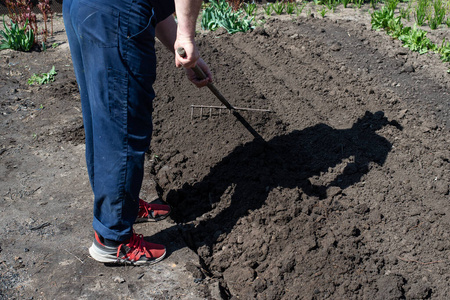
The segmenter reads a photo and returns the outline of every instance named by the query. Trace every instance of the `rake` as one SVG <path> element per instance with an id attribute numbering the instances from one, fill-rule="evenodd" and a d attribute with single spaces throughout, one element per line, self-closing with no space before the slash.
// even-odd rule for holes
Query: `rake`
<path id="1" fill-rule="evenodd" d="M 207 108 L 212 116 L 212 110 L 218 109 L 219 111 L 226 110 L 235 116 L 239 122 L 243 124 L 244 126 L 255 138 L 263 140 L 263 139 L 252 127 L 242 116 L 238 111 L 244 111 L 267 112 L 271 112 L 271 110 L 267 109 L 244 108 L 232 106 L 226 99 L 212 83 L 208 83 L 207 86 L 211 91 L 221 102 L 225 106 L 217 106 L 195 105 L 191 105 L 191 118 L 193 118 L 193 112 L 195 108 L 200 108 L 201 112 L 201 115 L 203 115 L 203 110 Z M 192 69 L 196 75 L 200 79 L 204 79 L 207 77 L 202 70 L 196 65 Z M 186 56 L 185 50 L 181 47 L 177 49 L 177 53 L 182 57 Z"/>

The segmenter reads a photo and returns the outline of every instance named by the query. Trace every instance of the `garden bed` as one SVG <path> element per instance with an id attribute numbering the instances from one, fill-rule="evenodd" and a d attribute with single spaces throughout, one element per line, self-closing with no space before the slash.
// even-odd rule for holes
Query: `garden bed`
<path id="1" fill-rule="evenodd" d="M 158 224 L 138 225 L 137 230 L 152 240 L 164 242 L 169 249 L 169 257 L 154 267 L 106 267 L 89 259 L 87 249 L 92 241 L 91 220 L 92 197 L 83 159 L 83 132 L 78 92 L 61 21 L 55 39 L 59 46 L 46 52 L 19 53 L 7 50 L 0 52 L 2 65 L 0 83 L 2 120 L 1 151 L 2 168 L 0 249 L 1 297 L 22 299 L 124 298 L 143 299 L 443 299 L 450 297 L 449 238 L 450 119 L 448 67 L 434 54 L 419 55 L 410 51 L 384 33 L 371 30 L 370 15 L 357 10 L 343 10 L 322 18 L 285 16 L 265 18 L 265 24 L 248 33 L 199 32 L 198 41 L 203 57 L 211 66 L 216 86 L 232 104 L 239 107 L 270 108 L 272 113 L 242 112 L 243 116 L 265 141 L 257 141 L 232 115 L 195 111 L 191 119 L 190 105 L 218 105 L 218 100 L 206 89 L 197 89 L 188 82 L 182 71 L 174 68 L 172 55 L 158 47 L 158 77 L 155 87 L 157 96 L 154 102 L 154 134 L 147 158 L 143 197 L 150 199 L 161 197 L 175 207 L 172 219 Z M 27 86 L 27 80 L 33 73 L 49 71 L 54 64 L 58 73 L 55 82 L 41 86 Z M 439 39 L 440 30 L 431 35 Z"/>

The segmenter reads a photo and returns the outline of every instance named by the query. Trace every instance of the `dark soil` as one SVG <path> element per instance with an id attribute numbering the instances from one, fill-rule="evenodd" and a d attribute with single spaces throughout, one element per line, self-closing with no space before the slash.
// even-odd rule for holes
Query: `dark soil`
<path id="1" fill-rule="evenodd" d="M 161 225 L 145 224 L 136 228 L 150 239 L 166 243 L 170 256 L 158 265 L 147 268 L 103 266 L 89 259 L 87 249 L 91 242 L 91 195 L 83 158 L 83 131 L 77 87 L 66 42 L 46 52 L 18 53 L 10 51 L 1 52 L 1 177 L 2 183 L 0 205 L 3 225 L 0 229 L 0 298 L 33 299 L 313 299 L 448 299 L 450 295 L 450 189 L 450 104 L 448 67 L 434 54 L 418 56 L 384 33 L 371 30 L 368 15 L 349 18 L 349 12 L 327 18 L 272 18 L 251 33 L 230 35 L 223 32 L 199 33 L 198 41 L 203 57 L 211 66 L 216 86 L 235 107 L 270 108 L 272 112 L 241 112 L 242 116 L 263 139 L 257 139 L 232 115 L 225 111 L 194 108 L 192 118 L 190 105 L 219 105 L 218 101 L 208 89 L 197 89 L 188 82 L 182 71 L 174 69 L 172 54 L 159 48 L 158 80 L 155 86 L 157 97 L 154 102 L 154 134 L 146 166 L 146 178 L 142 194 L 148 199 L 161 198 L 175 207 L 173 217 Z M 28 86 L 25 81 L 33 73 L 48 71 L 53 64 L 58 71 L 57 81 L 45 86 Z M 435 33 L 436 39 L 449 33 L 444 29 Z"/>

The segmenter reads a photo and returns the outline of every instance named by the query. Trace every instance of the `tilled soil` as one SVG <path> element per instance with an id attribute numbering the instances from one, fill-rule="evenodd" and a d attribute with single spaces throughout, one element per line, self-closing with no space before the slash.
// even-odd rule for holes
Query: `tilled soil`
<path id="1" fill-rule="evenodd" d="M 367 17 L 336 16 L 328 18 L 271 18 L 251 33 L 230 35 L 223 32 L 199 33 L 198 41 L 203 57 L 211 66 L 216 86 L 235 107 L 270 108 L 271 112 L 240 112 L 242 116 L 263 139 L 255 138 L 233 115 L 224 110 L 191 108 L 190 105 L 219 105 L 218 100 L 206 89 L 196 89 L 188 82 L 183 73 L 174 69 L 172 56 L 166 50 L 158 50 L 158 76 L 154 106 L 154 135 L 148 155 L 143 196 L 161 198 L 174 206 L 173 218 L 159 227 L 139 226 L 145 235 L 167 244 L 171 254 L 162 264 L 152 268 L 108 268 L 89 260 L 85 251 L 90 244 L 91 197 L 83 160 L 83 131 L 76 84 L 66 44 L 45 53 L 2 53 L 2 149 L 2 199 L 0 203 L 4 225 L 1 232 L 1 294 L 5 297 L 49 299 L 97 298 L 142 299 L 448 299 L 450 295 L 450 208 L 449 204 L 450 150 L 449 146 L 450 102 L 447 68 L 435 54 L 419 56 L 381 32 L 372 31 Z M 41 87 L 28 87 L 24 79 L 44 65 L 56 65 L 59 73 L 55 83 Z M 434 33 L 439 38 L 448 34 L 445 29 Z M 176 275 L 165 277 L 168 270 Z"/>

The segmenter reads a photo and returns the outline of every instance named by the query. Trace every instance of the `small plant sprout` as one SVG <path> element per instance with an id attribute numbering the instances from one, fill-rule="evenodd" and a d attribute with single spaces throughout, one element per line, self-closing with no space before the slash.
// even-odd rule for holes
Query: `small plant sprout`
<path id="1" fill-rule="evenodd" d="M 322 8 L 319 12 L 322 17 L 323 18 L 324 18 L 328 10 L 327 10 L 326 6 L 322 6 Z"/>
<path id="2" fill-rule="evenodd" d="M 283 1 L 279 1 L 277 0 L 277 1 L 273 3 L 272 8 L 274 12 L 278 15 L 280 15 L 284 12 L 285 8 L 285 3 Z"/>
<path id="3" fill-rule="evenodd" d="M 264 11 L 267 16 L 271 16 L 272 10 L 272 3 L 267 3 L 264 7 Z"/>
<path id="4" fill-rule="evenodd" d="M 433 30 L 437 29 L 440 24 L 444 23 L 446 12 L 446 4 L 441 0 L 434 0 L 433 5 L 433 9 L 430 9 L 427 16 L 429 27 Z"/>
<path id="5" fill-rule="evenodd" d="M 297 4 L 297 2 L 295 8 L 297 17 L 302 13 L 306 5 L 307 4 L 301 3 L 303 4 Z"/>
<path id="6" fill-rule="evenodd" d="M 450 62 L 450 42 L 446 42 L 445 37 L 444 39 L 441 46 L 438 48 L 437 52 L 441 55 L 440 57 L 443 62 Z"/>
<path id="7" fill-rule="evenodd" d="M 399 11 L 401 18 L 406 20 L 409 21 L 410 21 L 410 17 L 411 13 L 413 0 L 409 0 L 406 8 L 400 8 Z"/>
<path id="8" fill-rule="evenodd" d="M 51 70 L 47 73 L 37 74 L 33 74 L 29 80 L 28 79 L 28 83 L 29 85 L 38 84 L 40 85 L 49 83 L 55 81 L 55 77 L 57 74 L 54 65 Z"/>
<path id="9" fill-rule="evenodd" d="M 252 16 L 256 13 L 257 7 L 256 3 L 254 2 L 250 3 L 246 3 L 244 6 L 244 9 L 247 15 L 251 17 Z"/>
<path id="10" fill-rule="evenodd" d="M 424 24 L 427 17 L 428 6 L 429 0 L 418 0 L 417 5 L 414 16 L 415 16 L 416 24 L 420 26 L 421 26 Z"/>
<path id="11" fill-rule="evenodd" d="M 287 2 L 286 5 L 286 13 L 289 15 L 293 14 L 295 10 L 296 6 L 296 2 Z"/>

